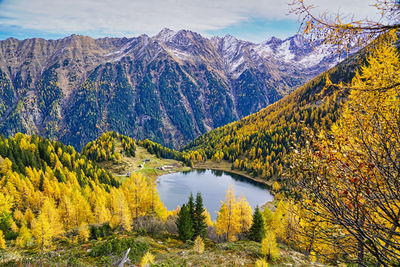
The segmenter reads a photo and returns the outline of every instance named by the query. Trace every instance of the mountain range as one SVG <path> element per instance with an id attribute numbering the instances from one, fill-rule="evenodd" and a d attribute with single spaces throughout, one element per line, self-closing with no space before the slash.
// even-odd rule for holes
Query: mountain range
<path id="1" fill-rule="evenodd" d="M 89 37 L 74 35 L 58 40 L 47 40 L 38 38 L 22 40 L 10 38 L 0 42 L 0 133 L 9 136 L 19 132 L 37 134 L 72 145 L 78 149 L 104 132 L 113 130 L 128 136 L 140 139 L 148 138 L 169 147 L 180 148 L 203 133 L 251 114 L 275 102 L 312 78 L 335 65 L 342 59 L 335 52 L 335 48 L 319 42 L 311 43 L 297 35 L 284 40 L 276 38 L 257 44 L 237 39 L 231 36 L 206 38 L 195 32 L 184 30 L 176 32 L 168 29 L 164 29 L 152 38 L 146 35 L 130 38 L 108 38 L 94 39 Z"/>

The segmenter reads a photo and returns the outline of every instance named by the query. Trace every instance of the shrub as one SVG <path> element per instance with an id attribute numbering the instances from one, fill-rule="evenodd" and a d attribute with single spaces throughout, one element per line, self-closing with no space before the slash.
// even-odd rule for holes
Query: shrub
<path id="1" fill-rule="evenodd" d="M 194 242 L 194 244 L 193 249 L 196 253 L 201 254 L 204 252 L 205 246 L 203 239 L 202 240 L 201 236 L 197 236 Z"/>
<path id="2" fill-rule="evenodd" d="M 165 227 L 164 222 L 160 219 L 153 216 L 143 216 L 137 218 L 134 223 L 134 228 L 135 230 L 136 228 L 139 233 L 145 233 L 154 235 L 157 234 L 161 234 L 165 231 Z"/>
<path id="3" fill-rule="evenodd" d="M 155 257 L 150 252 L 146 252 L 144 256 L 142 258 L 140 262 L 140 266 L 149 266 L 155 262 Z"/>
<path id="4" fill-rule="evenodd" d="M 96 257 L 104 256 L 121 255 L 129 248 L 131 248 L 129 255 L 129 259 L 133 262 L 137 262 L 141 259 L 148 249 L 148 245 L 146 243 L 138 242 L 133 238 L 125 238 L 121 239 L 115 239 L 104 242 L 103 243 L 93 247 L 90 253 L 91 256 Z"/>
<path id="5" fill-rule="evenodd" d="M 90 228 L 90 239 L 94 239 L 96 240 L 104 237 L 109 236 L 112 234 L 112 230 L 109 224 L 103 224 L 101 225 L 91 225 Z"/>
<path id="6" fill-rule="evenodd" d="M 217 243 L 227 242 L 225 241 L 227 241 L 226 236 L 227 235 L 218 235 L 214 226 L 208 226 L 207 233 L 206 237 L 211 240 Z"/>
<path id="7" fill-rule="evenodd" d="M 173 234 L 178 234 L 178 229 L 176 223 L 176 216 L 169 216 L 167 219 L 166 223 L 165 221 L 165 229 L 168 233 Z"/>

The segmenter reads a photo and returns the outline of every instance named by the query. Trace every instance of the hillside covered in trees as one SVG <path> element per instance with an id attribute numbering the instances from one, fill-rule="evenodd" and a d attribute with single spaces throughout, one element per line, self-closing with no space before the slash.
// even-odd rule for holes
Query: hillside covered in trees
<path id="1" fill-rule="evenodd" d="M 333 69 L 311 81 L 287 97 L 257 113 L 204 135 L 187 148 L 189 154 L 194 151 L 206 159 L 224 159 L 232 162 L 232 168 L 245 170 L 255 176 L 278 180 L 280 185 L 273 186 L 284 195 L 287 202 L 286 215 L 290 217 L 288 229 L 293 230 L 286 242 L 310 255 L 314 255 L 320 260 L 336 264 L 340 262 L 354 262 L 362 266 L 374 265 L 395 266 L 399 264 L 399 197 L 398 193 L 400 153 L 400 111 L 399 94 L 400 60 L 397 42 L 398 38 L 395 30 L 378 37 L 365 51 L 343 62 Z"/>
<path id="2" fill-rule="evenodd" d="M 1 165 L 2 180 L 1 178 L 2 220 L 1 229 L 6 239 L 15 239 L 16 245 L 23 247 L 30 245 L 32 235 L 43 250 L 51 245 L 52 238 L 63 233 L 74 230 L 78 230 L 76 238 L 88 238 L 90 225 L 107 223 L 113 228 L 131 229 L 130 221 L 133 216 L 142 216 L 148 212 L 156 214 L 161 217 L 166 217 L 166 210 L 156 194 L 153 181 L 139 175 L 134 175 L 124 183 L 117 181 L 111 174 L 70 147 L 35 136 L 17 134 L 14 138 L 2 139 L 0 143 L 2 160 Z"/>
<path id="3" fill-rule="evenodd" d="M 273 179 L 281 179 L 285 158 L 289 153 L 294 144 L 300 144 L 305 141 L 304 137 L 310 130 L 317 132 L 321 129 L 328 129 L 337 120 L 342 104 L 346 101 L 348 90 L 340 90 L 330 84 L 335 83 L 346 83 L 351 81 L 360 65 L 365 61 L 365 49 L 357 54 L 347 59 L 333 68 L 308 82 L 286 97 L 254 114 L 204 134 L 185 147 L 184 151 L 191 160 L 198 162 L 209 159 L 223 159 L 232 163 L 232 168 L 245 171 L 252 175 L 268 180 Z"/>

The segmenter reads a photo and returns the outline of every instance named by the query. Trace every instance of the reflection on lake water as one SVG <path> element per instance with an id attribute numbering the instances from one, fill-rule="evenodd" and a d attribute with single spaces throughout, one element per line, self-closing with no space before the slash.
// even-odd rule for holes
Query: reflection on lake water
<path id="1" fill-rule="evenodd" d="M 192 170 L 190 171 L 168 174 L 159 177 L 157 181 L 157 189 L 162 200 L 169 210 L 173 210 L 179 205 L 185 204 L 191 191 L 194 195 L 198 192 L 202 193 L 204 204 L 211 216 L 215 221 L 222 200 L 224 200 L 226 191 L 231 184 L 235 190 L 237 197 L 244 196 L 253 208 L 260 206 L 269 201 L 273 200 L 273 197 L 263 184 L 244 177 L 240 175 L 217 170 Z"/>

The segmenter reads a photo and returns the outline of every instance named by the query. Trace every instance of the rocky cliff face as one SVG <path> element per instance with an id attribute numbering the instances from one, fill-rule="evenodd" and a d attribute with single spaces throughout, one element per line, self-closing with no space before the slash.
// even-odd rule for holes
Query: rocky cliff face
<path id="1" fill-rule="evenodd" d="M 0 42 L 0 134 L 9 135 L 19 132 L 38 134 L 63 141 L 80 149 L 86 143 L 106 131 L 112 130 L 136 138 L 148 138 L 171 147 L 180 147 L 201 134 L 250 114 L 276 101 L 296 87 L 337 63 L 339 59 L 331 52 L 331 48 L 320 44 L 314 48 L 301 37 L 296 36 L 283 40 L 274 38 L 259 45 L 239 40 L 231 36 L 206 38 L 194 32 L 184 30 L 177 32 L 165 29 L 153 37 L 143 35 L 132 38 L 109 38 L 93 39 L 89 37 L 73 35 L 59 40 L 29 39 L 20 41 L 12 38 Z"/>

